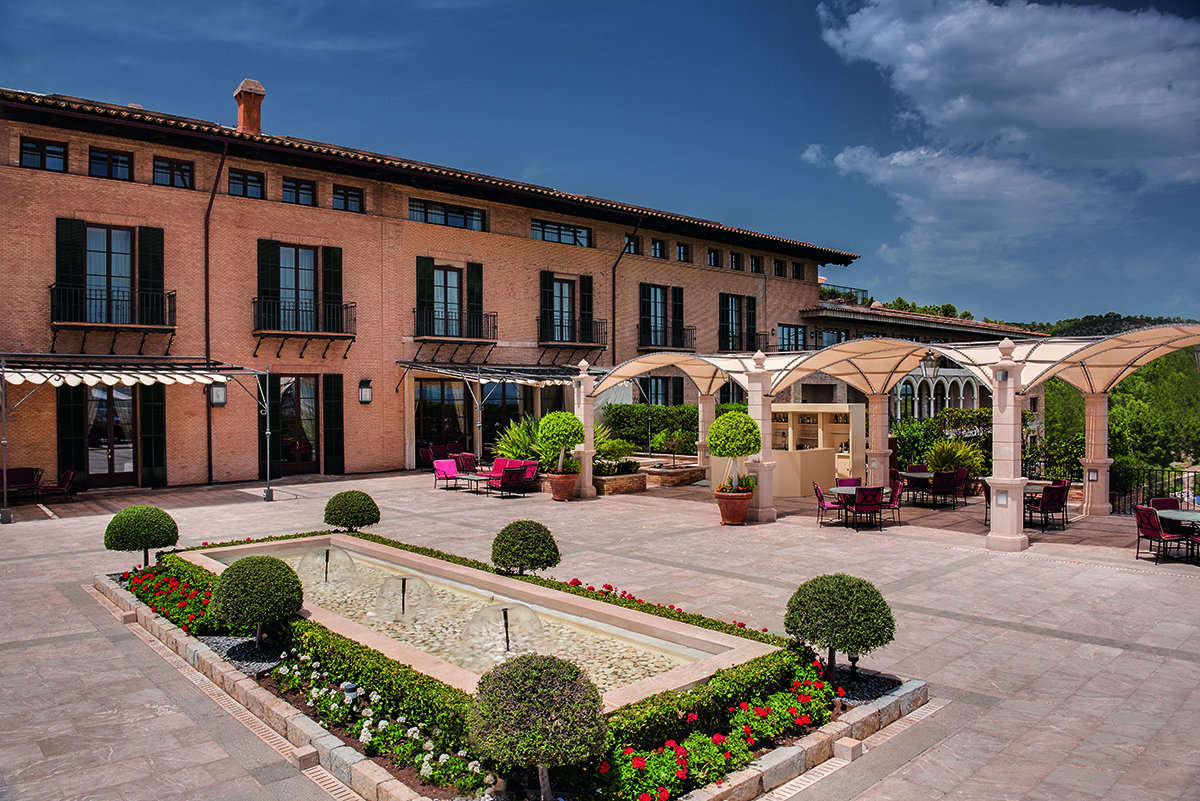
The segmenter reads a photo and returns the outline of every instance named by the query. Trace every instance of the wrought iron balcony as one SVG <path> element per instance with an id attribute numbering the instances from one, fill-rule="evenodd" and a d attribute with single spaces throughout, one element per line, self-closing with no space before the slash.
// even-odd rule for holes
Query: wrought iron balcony
<path id="1" fill-rule="evenodd" d="M 92 327 L 173 328 L 176 324 L 176 291 L 139 291 L 100 287 L 62 286 L 54 283 L 51 287 L 51 323 L 57 327 L 85 328 Z"/>
<path id="2" fill-rule="evenodd" d="M 748 332 L 736 327 L 720 324 L 719 329 L 719 351 L 748 352 L 759 350 L 765 353 L 770 352 L 769 332 Z"/>
<path id="3" fill-rule="evenodd" d="M 444 340 L 464 339 L 473 340 L 495 341 L 497 334 L 497 312 L 468 313 L 442 309 L 414 309 L 414 337 L 419 339 Z"/>
<path id="4" fill-rule="evenodd" d="M 683 350 L 695 351 L 695 338 L 696 330 L 695 326 L 672 325 L 656 326 L 642 326 L 638 325 L 638 349 Z"/>
<path id="5" fill-rule="evenodd" d="M 285 300 L 255 297 L 253 301 L 255 332 L 294 332 L 300 334 L 327 334 L 354 337 L 356 333 L 356 303 L 331 303 L 301 300 Z"/>
<path id="6" fill-rule="evenodd" d="M 538 340 L 540 345 L 545 346 L 561 345 L 565 347 L 578 346 L 588 346 L 596 348 L 606 348 L 608 343 L 607 320 L 592 319 L 589 323 L 577 319 L 554 316 L 554 317 L 537 317 Z"/>

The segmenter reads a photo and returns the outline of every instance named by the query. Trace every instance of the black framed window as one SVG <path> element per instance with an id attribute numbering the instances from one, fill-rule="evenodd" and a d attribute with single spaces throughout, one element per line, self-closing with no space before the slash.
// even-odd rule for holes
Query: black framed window
<path id="1" fill-rule="evenodd" d="M 710 248 L 707 252 L 707 265 L 711 267 L 721 267 L 721 254 L 719 250 Z"/>
<path id="2" fill-rule="evenodd" d="M 357 213 L 364 212 L 363 191 L 358 188 L 334 185 L 332 192 L 332 207 L 336 210 L 344 210 Z"/>
<path id="3" fill-rule="evenodd" d="M 733 381 L 729 381 L 720 388 L 718 400 L 719 404 L 738 403 L 742 403 L 746 402 L 746 394 L 744 389 Z"/>
<path id="4" fill-rule="evenodd" d="M 316 190 L 314 181 L 284 177 L 282 185 L 282 202 L 308 206 L 316 206 Z"/>
<path id="5" fill-rule="evenodd" d="M 643 397 L 643 401 L 652 405 L 670 405 L 670 386 L 668 377 L 650 377 L 642 383 Z"/>
<path id="6" fill-rule="evenodd" d="M 551 323 L 551 333 L 554 341 L 561 342 L 567 342 L 574 341 L 575 281 L 567 279 L 561 279 L 556 277 L 553 282 L 553 293 Z"/>
<path id="7" fill-rule="evenodd" d="M 92 148 L 90 152 L 89 165 L 89 175 L 117 180 L 128 181 L 133 181 L 133 157 L 131 153 L 105 150 Z"/>
<path id="8" fill-rule="evenodd" d="M 555 222 L 544 221 L 533 219 L 531 223 L 531 238 L 537 240 L 555 242 L 586 247 L 591 247 L 592 238 L 591 229 L 584 227 Z"/>
<path id="9" fill-rule="evenodd" d="M 662 240 L 652 239 L 651 244 L 651 255 L 653 258 L 664 259 L 666 258 L 666 242 Z"/>
<path id="10" fill-rule="evenodd" d="M 155 156 L 153 164 L 153 183 L 157 185 L 188 189 L 194 189 L 193 177 L 194 173 L 193 162 L 170 159 Z"/>
<path id="11" fill-rule="evenodd" d="M 762 256 L 751 255 L 749 258 L 749 267 L 751 273 L 761 274 L 764 272 Z"/>
<path id="12" fill-rule="evenodd" d="M 676 250 L 675 261 L 689 263 L 691 262 L 691 252 L 690 245 L 683 243 L 676 243 Z"/>
<path id="13" fill-rule="evenodd" d="M 804 266 L 802 262 L 792 262 L 791 268 L 792 270 L 792 278 L 798 280 L 804 280 Z"/>
<path id="14" fill-rule="evenodd" d="M 434 335 L 456 337 L 461 336 L 462 300 L 462 270 L 447 266 L 435 266 L 433 273 L 433 315 Z"/>
<path id="15" fill-rule="evenodd" d="M 641 255 L 641 244 L 640 237 L 627 234 L 625 237 L 625 245 L 624 252 L 633 255 Z"/>
<path id="16" fill-rule="evenodd" d="M 417 378 L 415 382 L 415 404 L 414 413 L 418 443 L 447 444 L 458 442 L 473 447 L 471 435 L 471 406 L 467 401 L 470 395 L 464 382 L 456 380 L 428 379 Z"/>
<path id="17" fill-rule="evenodd" d="M 88 225 L 86 231 L 86 322 L 128 324 L 133 322 L 134 260 L 134 230 L 130 228 L 98 225 Z"/>
<path id="18" fill-rule="evenodd" d="M 648 338 L 645 343 L 654 347 L 667 347 L 668 315 L 668 290 L 667 286 L 648 285 Z"/>
<path id="19" fill-rule="evenodd" d="M 782 352 L 797 351 L 802 351 L 805 347 L 805 330 L 803 326 L 784 324 L 778 326 L 778 336 L 777 349 Z"/>
<path id="20" fill-rule="evenodd" d="M 228 170 L 228 195 L 261 199 L 265 197 L 264 190 L 264 177 L 263 173 L 232 169 Z"/>
<path id="21" fill-rule="evenodd" d="M 777 277 L 787 277 L 787 264 L 785 260 L 779 259 L 774 259 L 773 264 L 773 274 Z"/>
<path id="22" fill-rule="evenodd" d="M 735 270 L 739 271 L 743 270 L 742 254 L 734 252 L 730 252 L 728 255 L 728 266 L 730 270 Z"/>
<path id="23" fill-rule="evenodd" d="M 409 220 L 413 221 L 479 231 L 485 230 L 485 214 L 483 210 L 443 204 L 414 198 L 409 199 Z"/>
<path id="24" fill-rule="evenodd" d="M 829 347 L 849 340 L 849 331 L 840 329 L 821 329 L 817 332 L 819 343 L 821 348 Z"/>
<path id="25" fill-rule="evenodd" d="M 317 331 L 317 253 L 315 247 L 281 245 L 280 250 L 280 330 L 291 331 Z"/>
<path id="26" fill-rule="evenodd" d="M 36 169 L 61 172 L 67 172 L 67 143 L 21 138 L 21 166 Z"/>
<path id="27" fill-rule="evenodd" d="M 742 338 L 742 326 L 743 296 L 721 293 L 719 301 L 719 350 L 728 351 L 743 351 Z"/>

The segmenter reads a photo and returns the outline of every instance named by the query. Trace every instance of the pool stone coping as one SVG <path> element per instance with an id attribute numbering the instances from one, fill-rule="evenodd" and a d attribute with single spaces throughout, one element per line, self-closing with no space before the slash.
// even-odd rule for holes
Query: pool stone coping
<path id="1" fill-rule="evenodd" d="M 299 771 L 319 765 L 367 801 L 429 801 L 305 714 L 262 687 L 254 679 L 237 670 L 207 646 L 155 612 L 107 575 L 97 574 L 92 585 L 120 610 L 122 624 L 136 623 L 176 653 L 294 747 L 289 759 Z M 835 756 L 835 744 L 840 750 L 853 746 L 844 739 L 859 743 L 889 724 L 923 706 L 929 699 L 927 684 L 919 680 L 902 681 L 898 687 L 870 703 L 853 707 L 836 721 L 824 725 L 789 746 L 776 748 L 723 780 L 683 795 L 679 801 L 748 801 L 795 778 Z"/>

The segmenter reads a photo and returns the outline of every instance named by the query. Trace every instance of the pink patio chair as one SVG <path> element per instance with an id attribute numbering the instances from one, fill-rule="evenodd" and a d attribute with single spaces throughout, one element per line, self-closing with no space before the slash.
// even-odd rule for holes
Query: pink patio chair
<path id="1" fill-rule="evenodd" d="M 835 479 L 835 486 L 840 487 L 857 487 L 862 485 L 862 479 L 853 477 L 849 478 L 839 478 Z"/>
<path id="2" fill-rule="evenodd" d="M 814 482 L 813 487 L 817 499 L 818 507 L 818 524 L 822 523 L 826 512 L 832 512 L 836 510 L 839 520 L 845 508 L 843 504 L 839 501 L 825 500 L 823 493 L 818 484 Z"/>
<path id="3" fill-rule="evenodd" d="M 902 525 L 900 518 L 900 509 L 903 487 L 903 482 L 898 479 L 892 483 L 892 492 L 890 500 L 883 505 L 883 510 L 891 511 L 893 518 L 893 522 Z"/>
<path id="4" fill-rule="evenodd" d="M 441 459 L 433 461 L 433 465 L 435 477 L 435 489 L 439 481 L 445 484 L 444 489 L 450 489 L 450 482 L 453 481 L 453 487 L 457 490 L 460 480 L 460 476 L 457 470 L 457 465 L 453 459 Z"/>
<path id="5" fill-rule="evenodd" d="M 1177 510 L 1181 508 L 1180 499 L 1173 497 L 1162 497 L 1158 498 L 1153 498 L 1148 501 L 1148 505 L 1157 511 L 1168 510 Z M 1160 524 L 1165 531 L 1171 534 L 1185 536 L 1190 532 L 1191 527 L 1184 525 L 1181 521 L 1169 520 L 1164 520 L 1160 517 Z"/>
<path id="6" fill-rule="evenodd" d="M 519 492 L 521 496 L 525 497 L 525 467 L 518 465 L 505 467 L 499 478 L 492 479 L 488 482 L 489 492 L 493 489 L 497 489 L 502 497 L 506 494 L 515 494 Z"/>
<path id="7" fill-rule="evenodd" d="M 934 473 L 932 482 L 929 491 L 933 499 L 934 506 L 936 507 L 938 497 L 949 498 L 952 504 L 952 508 L 956 508 L 955 496 L 954 493 L 956 472 L 952 471 L 939 471 Z"/>
<path id="8" fill-rule="evenodd" d="M 1026 500 L 1025 509 L 1027 521 L 1031 523 L 1035 514 L 1040 515 L 1041 519 L 1041 527 L 1044 532 L 1054 518 L 1061 517 L 1061 528 L 1065 531 L 1067 525 L 1066 512 L 1066 504 L 1069 487 L 1065 485 L 1043 487 L 1041 496 L 1035 500 Z"/>
<path id="9" fill-rule="evenodd" d="M 865 515 L 869 524 L 873 515 L 877 520 L 882 532 L 883 487 L 865 487 L 859 486 L 853 500 L 848 502 L 846 520 L 848 527 L 852 515 L 855 531 L 859 531 L 858 522 L 859 517 Z"/>
<path id="10" fill-rule="evenodd" d="M 535 460 L 527 460 L 520 463 L 525 468 L 524 481 L 529 482 L 535 480 L 539 467 L 539 463 Z"/>
<path id="11" fill-rule="evenodd" d="M 1164 531 L 1157 510 L 1151 507 L 1139 505 L 1135 507 L 1138 537 L 1135 559 L 1140 559 L 1140 547 L 1144 539 L 1155 553 L 1155 565 L 1159 564 L 1164 550 L 1170 547 L 1175 547 L 1177 554 L 1180 547 L 1184 544 L 1186 538 L 1180 535 Z"/>
<path id="12" fill-rule="evenodd" d="M 471 473 L 475 473 L 477 469 L 476 459 L 474 453 L 468 452 L 461 452 L 453 456 L 457 469 L 460 474 Z"/>
<path id="13" fill-rule="evenodd" d="M 516 460 L 511 460 L 505 457 L 497 457 L 489 469 L 485 471 L 480 471 L 478 475 L 486 475 L 492 478 L 499 478 L 504 468 L 508 466 L 512 463 L 515 464 Z"/>

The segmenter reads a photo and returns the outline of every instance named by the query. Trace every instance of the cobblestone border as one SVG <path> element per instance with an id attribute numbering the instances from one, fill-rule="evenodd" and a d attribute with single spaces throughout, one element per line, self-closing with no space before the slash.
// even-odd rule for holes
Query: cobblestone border
<path id="1" fill-rule="evenodd" d="M 366 801 L 428 801 L 388 772 L 323 728 L 320 724 L 262 687 L 221 658 L 216 652 L 153 611 L 110 578 L 101 574 L 94 576 L 93 586 L 121 611 L 122 623 L 137 623 L 285 739 L 294 747 L 289 760 L 302 771 L 319 764 Z M 743 769 L 730 774 L 720 784 L 698 789 L 682 797 L 679 801 L 749 801 L 786 783 L 832 759 L 848 761 L 862 754 L 862 741 L 929 702 L 927 683 L 911 679 L 871 703 L 854 707 L 833 723 L 826 724 L 791 746 L 774 749 Z"/>

